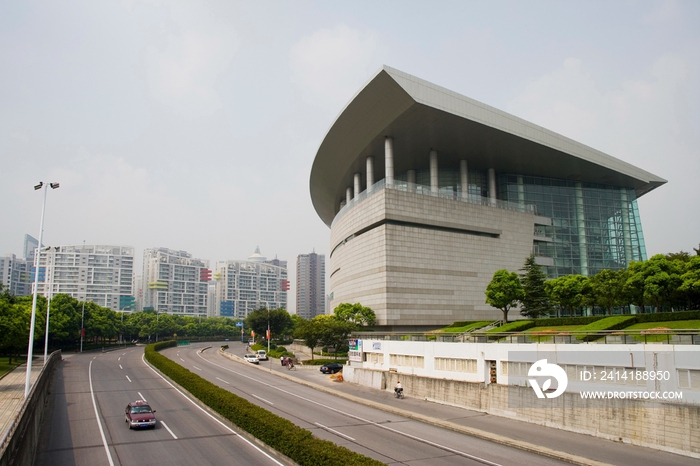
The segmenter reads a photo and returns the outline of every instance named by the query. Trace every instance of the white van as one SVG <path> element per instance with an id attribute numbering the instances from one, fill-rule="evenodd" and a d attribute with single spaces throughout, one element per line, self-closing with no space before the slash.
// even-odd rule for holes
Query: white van
<path id="1" fill-rule="evenodd" d="M 268 358 L 265 350 L 258 350 L 257 353 L 258 359 L 262 361 L 265 360 L 265 361 L 269 359 Z"/>

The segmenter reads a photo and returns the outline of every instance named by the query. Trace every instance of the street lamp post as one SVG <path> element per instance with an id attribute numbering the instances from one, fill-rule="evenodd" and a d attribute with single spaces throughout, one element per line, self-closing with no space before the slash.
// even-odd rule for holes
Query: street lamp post
<path id="1" fill-rule="evenodd" d="M 45 187 L 44 194 L 40 226 L 40 232 L 38 242 L 39 246 L 36 261 L 34 287 L 32 306 L 28 347 L 27 362 L 25 385 L 25 398 L 27 398 L 30 390 L 31 373 L 31 369 L 33 354 L 33 344 L 35 328 L 36 314 L 36 309 L 38 293 L 39 262 L 40 256 L 40 251 L 43 239 L 43 228 L 46 200 L 46 196 L 49 186 L 53 189 L 57 189 L 59 187 L 59 183 L 50 183 Z M 44 188 L 44 183 L 41 182 L 33 187 L 37 190 Z"/>

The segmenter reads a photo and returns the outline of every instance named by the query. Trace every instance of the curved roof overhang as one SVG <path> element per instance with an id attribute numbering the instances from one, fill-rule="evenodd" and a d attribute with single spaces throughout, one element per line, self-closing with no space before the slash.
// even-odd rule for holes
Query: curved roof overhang
<path id="1" fill-rule="evenodd" d="M 514 173 L 613 185 L 635 189 L 638 197 L 665 183 L 663 179 L 620 160 L 529 122 L 413 76 L 385 66 L 379 70 L 345 107 L 327 133 L 318 150 L 311 170 L 310 187 L 312 202 L 320 218 L 330 227 L 347 187 L 353 186 L 354 173 L 365 173 L 367 156 L 374 156 L 374 181 L 384 179 L 384 136 L 391 136 L 394 140 L 394 170 L 397 174 L 412 169 L 427 169 L 429 165 L 429 152 L 432 148 L 438 152 L 439 166 L 459 168 L 459 160 L 467 160 L 470 168 L 484 169 L 494 168 L 497 173 Z"/>

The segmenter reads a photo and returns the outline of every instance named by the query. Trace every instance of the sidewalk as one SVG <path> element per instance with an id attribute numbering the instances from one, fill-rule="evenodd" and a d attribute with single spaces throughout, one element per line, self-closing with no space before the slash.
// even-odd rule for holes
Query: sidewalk
<path id="1" fill-rule="evenodd" d="M 17 416 L 24 400 L 24 395 L 26 380 L 26 363 L 18 366 L 0 379 L 0 439 L 4 439 L 7 432 L 14 420 Z M 43 369 L 43 356 L 35 358 L 33 362 L 30 383 L 32 386 Z"/>

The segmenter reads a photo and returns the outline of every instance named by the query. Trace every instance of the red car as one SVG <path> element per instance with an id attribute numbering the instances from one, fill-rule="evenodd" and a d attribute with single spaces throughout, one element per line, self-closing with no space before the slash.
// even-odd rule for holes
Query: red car
<path id="1" fill-rule="evenodd" d="M 155 427 L 156 423 L 156 419 L 154 414 L 156 411 L 151 409 L 150 405 L 145 401 L 140 400 L 128 404 L 125 410 L 125 419 L 128 424 L 130 429 L 137 428 Z"/>

